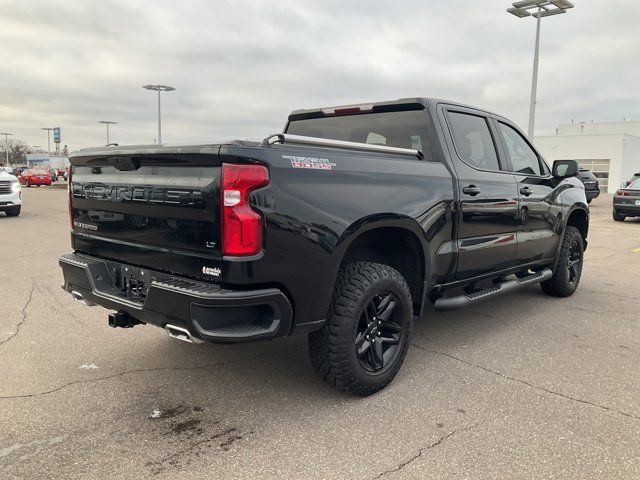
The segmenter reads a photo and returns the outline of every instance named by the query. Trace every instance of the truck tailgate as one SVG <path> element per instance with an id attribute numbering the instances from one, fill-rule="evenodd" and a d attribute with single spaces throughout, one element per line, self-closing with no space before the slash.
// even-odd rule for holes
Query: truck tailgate
<path id="1" fill-rule="evenodd" d="M 74 248 L 78 251 L 162 271 L 177 272 L 196 277 L 202 277 L 203 257 L 211 260 L 212 269 L 220 259 L 220 228 L 219 224 L 220 198 L 220 171 L 219 146 L 214 145 L 204 148 L 173 149 L 165 147 L 149 147 L 145 150 L 124 148 L 75 154 L 71 160 L 70 198 Z"/>

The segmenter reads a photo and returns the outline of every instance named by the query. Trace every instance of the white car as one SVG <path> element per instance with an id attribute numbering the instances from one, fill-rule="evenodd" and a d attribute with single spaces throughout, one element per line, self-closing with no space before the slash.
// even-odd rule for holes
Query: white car
<path id="1" fill-rule="evenodd" d="M 0 169 L 0 211 L 4 211 L 7 216 L 17 216 L 20 214 L 22 201 L 21 196 L 21 187 L 18 180 L 15 176 L 8 174 L 4 169 Z"/>

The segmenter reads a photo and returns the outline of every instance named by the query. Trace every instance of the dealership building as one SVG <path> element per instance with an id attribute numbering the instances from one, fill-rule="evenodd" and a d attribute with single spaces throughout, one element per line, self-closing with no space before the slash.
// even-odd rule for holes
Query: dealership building
<path id="1" fill-rule="evenodd" d="M 640 172 L 640 120 L 608 123 L 576 123 L 561 125 L 557 128 L 555 135 L 535 137 L 534 143 L 549 163 L 559 159 L 574 159 L 579 161 L 581 167 L 591 170 L 598 179 L 602 191 L 613 193 L 636 172 Z"/>

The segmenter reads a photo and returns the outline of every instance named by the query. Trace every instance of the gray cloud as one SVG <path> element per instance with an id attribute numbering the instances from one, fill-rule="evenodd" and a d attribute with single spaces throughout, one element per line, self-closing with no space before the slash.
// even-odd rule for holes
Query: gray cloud
<path id="1" fill-rule="evenodd" d="M 526 128 L 535 21 L 519 20 L 505 12 L 509 0 L 482 2 L 467 0 L 444 1 L 266 0 L 153 1 L 0 1 L 0 127 L 34 145 L 47 142 L 40 126 L 62 126 L 64 142 L 75 148 L 104 143 L 104 127 L 95 123 L 103 118 L 120 122 L 112 130 L 112 139 L 124 143 L 148 143 L 156 136 L 155 95 L 140 88 L 145 83 L 168 83 L 178 90 L 163 96 L 164 140 L 168 142 L 256 137 L 281 129 L 291 109 L 414 96 L 432 96 L 462 101 L 504 114 Z M 537 133 L 552 133 L 558 123 L 575 120 L 620 120 L 623 116 L 640 118 L 638 85 L 640 70 L 635 57 L 640 40 L 637 23 L 640 13 L 638 0 L 619 0 L 605 11 L 602 2 L 575 0 L 576 8 L 568 14 L 543 20 Z"/>

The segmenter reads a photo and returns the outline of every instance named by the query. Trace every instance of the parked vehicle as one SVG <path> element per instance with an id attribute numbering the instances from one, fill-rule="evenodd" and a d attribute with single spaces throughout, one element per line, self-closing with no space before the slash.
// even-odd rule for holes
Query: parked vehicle
<path id="1" fill-rule="evenodd" d="M 64 169 L 65 171 L 69 164 L 67 157 L 62 156 L 52 155 L 49 157 L 48 164 L 51 168 L 55 170 L 58 177 L 63 176 Z"/>
<path id="2" fill-rule="evenodd" d="M 618 190 L 613 197 L 613 219 L 616 221 L 623 221 L 628 217 L 636 217 L 640 216 L 640 179 L 637 179 L 625 188 Z"/>
<path id="3" fill-rule="evenodd" d="M 625 186 L 627 187 L 633 182 L 636 180 L 640 179 L 640 172 L 636 172 L 638 173 L 634 173 L 632 177 L 628 180 L 626 182 Z"/>
<path id="4" fill-rule="evenodd" d="M 419 317 L 428 301 L 438 310 L 451 310 L 539 282 L 546 294 L 562 297 L 573 295 L 580 281 L 590 215 L 576 160 L 557 160 L 551 170 L 520 129 L 504 117 L 459 104 L 420 97 L 365 105 L 293 111 L 283 133 L 272 135 L 260 142 L 236 141 L 221 144 L 182 146 L 120 146 L 80 150 L 71 156 L 69 201 L 73 252 L 60 257 L 65 289 L 78 301 L 116 311 L 108 316 L 111 327 L 131 327 L 145 322 L 164 328 L 171 337 L 189 342 L 239 342 L 308 334 L 311 362 L 322 378 L 337 389 L 366 396 L 386 386 L 396 375 L 407 353 L 414 317 Z M 91 220 L 96 211 L 147 218 L 136 230 L 129 221 L 101 223 Z"/>
<path id="5" fill-rule="evenodd" d="M 50 173 L 47 171 L 35 169 L 29 169 L 22 172 L 18 178 L 20 183 L 21 184 L 27 187 L 35 186 L 48 185 L 52 185 L 52 179 Z"/>
<path id="6" fill-rule="evenodd" d="M 33 167 L 37 170 L 40 170 L 47 173 L 51 177 L 51 181 L 54 182 L 58 180 L 58 175 L 57 170 L 54 169 L 47 165 L 42 165 L 44 166 Z"/>
<path id="7" fill-rule="evenodd" d="M 0 167 L 0 211 L 4 211 L 7 216 L 17 216 L 20 214 L 22 201 L 21 194 L 21 188 L 18 180 L 14 175 L 10 175 L 6 170 L 7 167 Z"/>
<path id="8" fill-rule="evenodd" d="M 590 204 L 592 200 L 596 198 L 600 195 L 600 191 L 599 184 L 597 177 L 590 171 L 588 169 L 580 168 L 578 178 L 584 185 L 587 202 Z"/>

